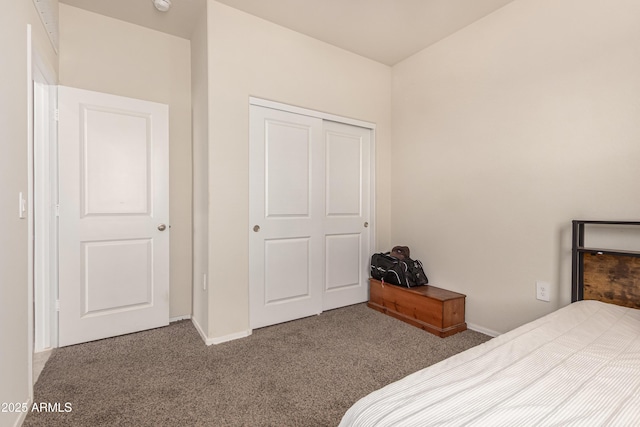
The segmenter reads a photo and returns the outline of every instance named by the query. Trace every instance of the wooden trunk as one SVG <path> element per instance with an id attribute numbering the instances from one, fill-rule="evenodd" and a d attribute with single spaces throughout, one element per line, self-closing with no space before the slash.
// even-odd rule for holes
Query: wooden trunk
<path id="1" fill-rule="evenodd" d="M 370 279 L 370 296 L 367 306 L 441 337 L 446 337 L 467 329 L 465 321 L 465 295 L 428 285 L 412 288 L 405 288 L 380 282 L 374 279 Z"/>

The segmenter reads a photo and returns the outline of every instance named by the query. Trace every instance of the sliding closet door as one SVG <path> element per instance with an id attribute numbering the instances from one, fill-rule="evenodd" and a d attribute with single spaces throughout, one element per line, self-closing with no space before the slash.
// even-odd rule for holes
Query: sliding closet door
<path id="1" fill-rule="evenodd" d="M 370 195 L 370 130 L 260 106 L 251 106 L 250 151 L 250 255 L 250 328 L 257 328 L 317 314 L 325 310 L 366 301 L 368 297 L 367 287 L 370 237 L 369 217 Z"/>
<path id="2" fill-rule="evenodd" d="M 250 328 L 257 328 L 317 314 L 322 311 L 323 253 L 322 229 L 324 180 L 323 168 L 315 166 L 322 163 L 322 120 L 305 116 L 251 105 L 250 152 L 250 307 Z"/>
<path id="3" fill-rule="evenodd" d="M 370 253 L 370 167 L 371 130 L 359 127 L 329 121 L 325 121 L 323 126 L 325 150 L 325 201 L 324 206 L 325 280 L 323 291 L 323 311 L 368 300 L 368 285 Z"/>

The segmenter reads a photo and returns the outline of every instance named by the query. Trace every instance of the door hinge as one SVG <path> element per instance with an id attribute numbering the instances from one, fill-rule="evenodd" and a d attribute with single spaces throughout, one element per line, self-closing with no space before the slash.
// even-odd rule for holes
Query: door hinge
<path id="1" fill-rule="evenodd" d="M 57 300 L 55 302 L 55 310 L 56 312 L 60 312 L 60 302 L 61 301 Z"/>
<path id="2" fill-rule="evenodd" d="M 54 110 L 54 119 L 57 123 L 59 120 L 59 110 L 60 109 L 56 108 Z"/>
<path id="3" fill-rule="evenodd" d="M 58 204 L 57 203 L 54 207 L 54 212 L 56 217 L 59 217 L 60 215 L 60 205 Z"/>

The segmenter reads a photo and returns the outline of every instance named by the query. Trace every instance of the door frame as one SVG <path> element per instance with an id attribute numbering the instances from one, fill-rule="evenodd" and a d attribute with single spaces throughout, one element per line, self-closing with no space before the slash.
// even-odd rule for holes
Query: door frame
<path id="1" fill-rule="evenodd" d="M 319 118 L 325 120 L 337 122 L 369 129 L 374 131 L 372 137 L 375 135 L 376 124 L 369 122 L 319 111 L 291 105 L 265 99 L 249 96 L 249 105 L 261 106 L 264 107 L 312 117 Z M 375 138 L 372 138 L 372 148 L 375 148 Z M 372 159 L 372 165 L 376 163 Z M 372 175 L 376 175 L 373 172 Z"/>
<path id="2" fill-rule="evenodd" d="M 42 269 L 43 264 L 50 266 L 57 261 L 55 254 L 57 243 L 55 236 L 47 235 L 47 246 L 42 250 L 38 250 L 43 233 L 41 229 L 43 222 L 51 223 L 51 211 L 44 211 L 38 207 L 43 196 L 49 198 L 51 194 L 41 195 L 40 186 L 36 184 L 35 168 L 44 163 L 55 162 L 55 157 L 52 153 L 57 145 L 57 134 L 54 116 L 57 102 L 56 97 L 57 89 L 57 72 L 49 65 L 37 44 L 33 41 L 31 24 L 26 24 L 26 42 L 27 124 L 27 190 L 26 199 L 20 198 L 20 214 L 26 216 L 28 241 L 27 246 L 27 309 L 28 321 L 27 325 L 28 347 L 28 384 L 29 400 L 33 400 L 33 386 L 39 370 L 34 372 L 35 353 L 42 352 L 42 356 L 37 357 L 40 370 L 51 353 L 46 350 L 57 346 L 57 331 L 55 305 L 57 290 L 57 274 L 49 269 Z M 47 117 L 46 133 L 39 133 L 43 138 L 38 140 L 35 130 L 36 125 L 43 131 L 42 114 L 36 116 L 36 110 L 46 111 Z M 36 98 L 35 82 L 48 86 L 46 97 Z M 55 189 L 57 185 L 56 174 L 45 177 L 53 180 L 48 189 Z M 47 145 L 50 150 L 42 150 L 43 145 Z M 46 233 L 53 233 L 50 227 Z M 45 349 L 43 345 L 50 345 Z M 51 169 L 46 173 L 51 174 Z"/>
<path id="3" fill-rule="evenodd" d="M 375 248 L 376 236 L 376 180 L 376 124 L 371 122 L 346 117 L 278 102 L 261 98 L 249 96 L 249 106 L 259 106 L 312 117 L 359 127 L 371 130 L 370 151 L 370 191 L 369 210 L 370 214 L 369 249 L 369 253 L 373 253 Z M 249 228 L 252 225 L 248 224 Z"/>
<path id="4" fill-rule="evenodd" d="M 33 266 L 34 276 L 34 353 L 46 351 L 57 347 L 57 314 L 56 307 L 58 279 L 57 272 L 57 219 L 55 208 L 58 202 L 57 188 L 58 184 L 57 159 L 57 123 L 55 114 L 57 109 L 57 86 L 55 72 L 48 67 L 34 50 L 33 71 L 33 144 L 33 199 L 32 197 L 34 230 L 34 262 Z M 41 177 L 37 176 L 37 171 L 43 171 Z M 36 83 L 44 87 L 37 88 Z"/>

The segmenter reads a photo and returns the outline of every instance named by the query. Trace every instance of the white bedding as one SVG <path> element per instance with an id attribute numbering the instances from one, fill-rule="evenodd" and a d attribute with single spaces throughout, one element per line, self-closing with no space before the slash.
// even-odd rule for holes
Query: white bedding
<path id="1" fill-rule="evenodd" d="M 345 413 L 340 426 L 425 426 L 446 425 L 509 426 L 544 425 L 640 425 L 640 311 L 595 301 L 580 301 L 406 377 L 364 397 Z"/>

